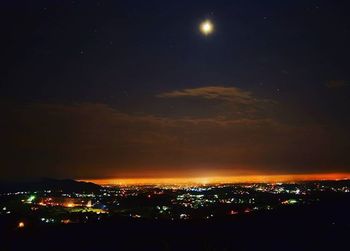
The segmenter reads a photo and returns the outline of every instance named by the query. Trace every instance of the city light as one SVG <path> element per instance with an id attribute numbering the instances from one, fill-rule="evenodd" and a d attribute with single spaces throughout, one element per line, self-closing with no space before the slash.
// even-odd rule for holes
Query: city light
<path id="1" fill-rule="evenodd" d="M 74 204 L 73 203 L 69 203 L 65 205 L 67 206 L 66 207 L 70 208 L 74 207 Z"/>
<path id="2" fill-rule="evenodd" d="M 301 181 L 324 180 L 335 180 L 350 179 L 350 173 L 328 173 L 326 174 L 309 174 L 277 175 L 261 175 L 259 174 L 255 175 L 233 176 L 220 176 L 198 177 L 181 177 L 167 178 L 163 177 L 155 178 L 130 178 L 108 179 L 81 180 L 79 181 L 91 182 L 96 184 L 105 185 L 118 185 L 122 186 L 135 185 L 169 185 L 184 186 L 199 185 L 222 184 L 248 183 L 252 183 L 291 182 Z"/>
<path id="3" fill-rule="evenodd" d="M 32 203 L 36 198 L 36 196 L 35 195 L 31 195 L 27 200 L 27 203 Z"/>
<path id="4" fill-rule="evenodd" d="M 123 186 L 117 185 L 101 186 L 93 192 L 38 191 L 35 195 L 30 195 L 28 199 L 22 200 L 24 194 L 30 194 L 26 191 L 2 194 L 7 198 L 6 201 L 17 201 L 27 207 L 30 200 L 30 210 L 35 212 L 36 221 L 42 224 L 56 224 L 83 223 L 105 219 L 112 215 L 137 219 L 151 219 L 155 220 L 162 219 L 187 221 L 202 219 L 207 220 L 219 217 L 230 217 L 236 215 L 252 215 L 258 211 L 264 211 L 277 210 L 283 207 L 295 207 L 312 204 L 323 199 L 323 194 L 332 193 L 337 193 L 344 196 L 348 194 L 350 189 L 350 180 L 328 181 L 320 181 L 242 183 L 238 184 L 213 183 L 203 184 L 171 185 L 167 184 L 147 185 L 133 185 Z M 0 211 L 0 215 L 12 214 L 12 204 L 3 204 Z M 18 228 L 23 228 L 26 224 L 22 221 L 16 223 Z M 14 212 L 20 211 L 17 207 Z"/>

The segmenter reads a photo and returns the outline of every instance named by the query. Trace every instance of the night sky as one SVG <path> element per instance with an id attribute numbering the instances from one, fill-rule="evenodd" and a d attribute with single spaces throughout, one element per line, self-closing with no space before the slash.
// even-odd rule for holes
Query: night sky
<path id="1" fill-rule="evenodd" d="M 1 145 L 0 177 L 4 179 L 43 177 L 67 178 L 166 177 L 193 175 L 212 175 L 281 174 L 350 172 L 350 62 L 350 2 L 337 0 L 233 1 L 67 1 L 63 0 L 31 1 L 4 0 L 0 2 L 1 50 L 0 98 L 1 109 L 0 132 Z M 214 26 L 214 31 L 206 36 L 199 31 L 200 23 L 209 19 Z"/>

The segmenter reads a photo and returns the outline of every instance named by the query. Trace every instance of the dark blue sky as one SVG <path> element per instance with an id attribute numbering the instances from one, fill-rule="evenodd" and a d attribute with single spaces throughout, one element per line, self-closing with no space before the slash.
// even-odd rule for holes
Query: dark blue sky
<path id="1" fill-rule="evenodd" d="M 284 172 L 308 172 L 350 170 L 346 151 L 350 118 L 349 108 L 350 80 L 349 62 L 350 50 L 350 30 L 349 3 L 344 1 L 118 1 L 2 1 L 0 11 L 2 44 L 1 49 L 2 60 L 0 94 L 6 121 L 3 132 L 7 140 L 3 147 L 11 158 L 3 160 L 6 175 L 14 176 L 12 167 L 26 165 L 37 168 L 33 175 L 88 177 L 119 175 L 131 172 L 133 176 L 140 176 L 140 170 L 173 168 L 180 165 L 185 171 L 195 166 L 206 166 L 206 169 L 249 170 Z M 198 29 L 200 22 L 208 18 L 214 23 L 215 31 L 209 36 L 203 36 Z M 57 137 L 63 137 L 77 147 L 87 144 L 87 149 L 67 150 Z M 238 121 L 248 120 L 259 124 L 259 131 L 244 124 L 244 129 L 235 128 Z M 12 157 L 25 154 L 23 162 L 10 162 Z M 109 126 L 86 127 L 93 121 Z M 297 157 L 300 145 L 311 144 Z M 87 162 L 82 156 L 88 153 L 96 156 Z M 111 121 L 105 121 L 104 113 L 117 117 Z M 203 119 L 213 121 L 218 125 L 204 124 Z M 177 146 L 163 151 L 163 144 Z M 211 147 L 201 150 L 202 140 Z M 270 144 L 270 137 L 283 139 Z M 119 134 L 116 140 L 109 141 L 109 136 Z M 300 138 L 295 143 L 283 138 Z M 102 174 L 96 171 L 97 167 L 107 170 Z M 164 120 L 174 124 L 170 126 L 163 125 Z M 276 152 L 280 143 L 286 147 Z M 223 130 L 221 123 L 230 123 Z M 140 135 L 134 140 L 135 130 Z M 222 148 L 223 155 L 215 153 Z M 75 136 L 85 130 L 86 134 Z M 142 153 L 146 147 L 150 152 Z M 201 153 L 208 155 L 201 159 Z M 43 137 L 48 141 L 37 140 Z"/>

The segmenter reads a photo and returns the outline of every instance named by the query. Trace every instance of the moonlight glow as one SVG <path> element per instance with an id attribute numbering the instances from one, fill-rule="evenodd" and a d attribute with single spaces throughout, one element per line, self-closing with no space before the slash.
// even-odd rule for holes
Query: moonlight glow
<path id="1" fill-rule="evenodd" d="M 202 33 L 207 36 L 207 35 L 211 34 L 214 30 L 214 26 L 210 20 L 207 20 L 203 21 L 200 25 L 200 29 L 201 33 Z"/>

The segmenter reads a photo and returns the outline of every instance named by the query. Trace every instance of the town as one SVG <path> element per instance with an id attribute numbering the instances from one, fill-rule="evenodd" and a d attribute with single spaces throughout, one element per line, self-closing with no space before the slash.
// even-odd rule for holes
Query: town
<path id="1" fill-rule="evenodd" d="M 246 215 L 289 207 L 314 205 L 321 202 L 324 197 L 350 193 L 350 181 L 345 180 L 337 181 L 317 181 L 290 183 L 270 183 L 236 184 L 184 185 L 154 185 L 142 186 L 138 185 L 118 186 L 94 186 L 86 191 L 77 191 L 68 191 L 63 188 L 49 190 L 45 189 L 40 190 L 3 192 L 0 195 L 0 217 L 6 222 L 8 227 L 20 229 L 33 226 L 82 223 L 105 221 L 116 218 L 127 219 L 141 219 L 167 221 L 210 220 L 224 218 L 234 218 L 240 215 Z"/>

